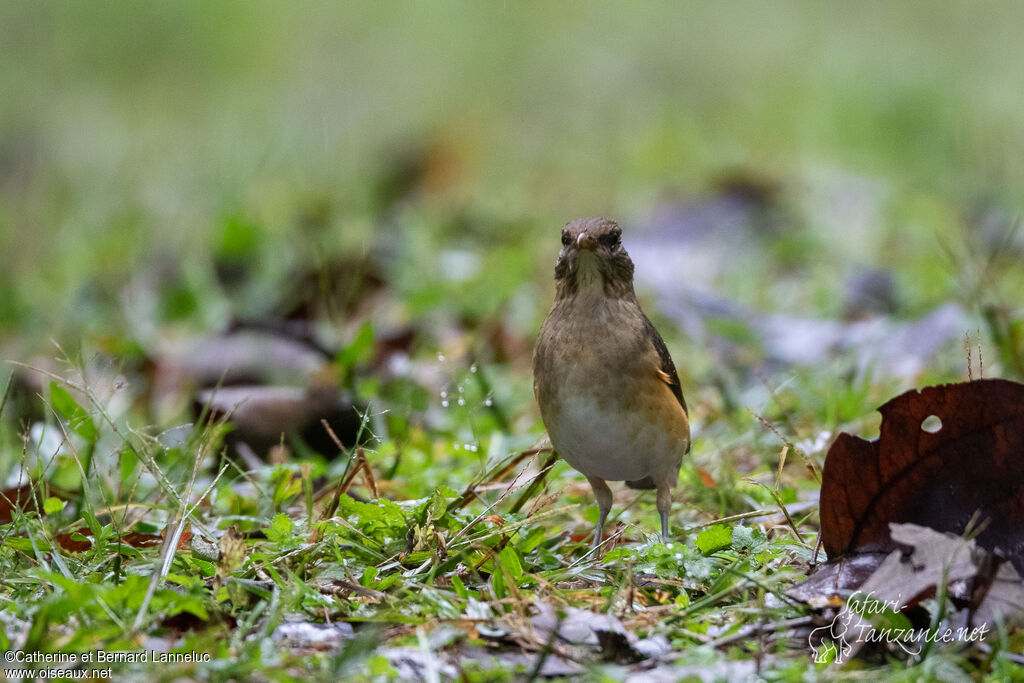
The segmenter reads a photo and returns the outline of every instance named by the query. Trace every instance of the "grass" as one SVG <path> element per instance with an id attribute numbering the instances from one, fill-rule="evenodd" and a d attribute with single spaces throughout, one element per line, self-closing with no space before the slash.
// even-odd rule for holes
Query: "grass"
<path id="1" fill-rule="evenodd" d="M 913 320 L 944 302 L 960 304 L 984 353 L 985 376 L 1022 377 L 1019 230 L 1022 146 L 1014 9 L 868 5 L 854 10 L 787 3 L 716 8 L 651 6 L 626 13 L 610 6 L 431 7 L 407 4 L 296 12 L 278 7 L 3 7 L 0 88 L 17 94 L 0 104 L 0 357 L 15 362 L 0 414 L 0 474 L 31 473 L 33 505 L 20 502 L 0 532 L 0 649 L 76 652 L 172 648 L 211 655 L 205 662 L 113 664 L 118 676 L 373 680 L 398 676 L 401 659 L 498 642 L 535 654 L 551 648 L 529 634 L 530 605 L 576 606 L 615 615 L 641 636 L 664 635 L 685 667 L 763 662 L 762 675 L 781 681 L 830 677 L 954 680 L 1015 677 L 1021 633 L 1003 633 L 983 651 L 936 648 L 921 661 L 867 660 L 839 669 L 813 664 L 800 637 L 785 634 L 810 613 L 784 594 L 807 568 L 817 538 L 816 480 L 830 438 L 842 430 L 873 437 L 880 403 L 913 386 L 967 378 L 962 341 L 949 342 L 915 377 L 889 377 L 847 353 L 811 367 L 759 365 L 766 351 L 746 328 L 721 324 L 736 353 L 681 330 L 649 287 L 639 292 L 679 365 L 696 436 L 675 497 L 672 547 L 658 542 L 653 496 L 620 489 L 610 523 L 620 540 L 603 558 L 586 546 L 597 512 L 585 481 L 559 460 L 539 479 L 548 459 L 528 373 L 531 342 L 549 303 L 558 226 L 577 215 L 609 214 L 624 222 L 626 247 L 659 205 L 714 202 L 725 179 L 771 185 L 774 230 L 752 235 L 728 266 L 700 281 L 678 280 L 761 312 L 821 319 L 842 315 L 845 278 L 856 265 L 887 268 L 895 279 L 896 319 Z M 291 442 L 287 461 L 245 472 L 221 459 L 227 425 L 193 420 L 179 403 L 152 400 L 153 366 L 184 338 L 224 332 L 232 318 L 271 318 L 308 306 L 318 340 L 333 350 L 334 377 L 365 406 L 364 445 L 316 453 Z M 354 625 L 354 636 L 333 648 L 296 648 L 273 634 L 291 620 Z M 556 646 L 552 655 L 581 661 L 593 679 L 617 680 L 626 668 Z M 512 679 L 511 671 L 468 660 L 460 674 L 471 680 Z M 410 331 L 398 371 L 380 365 L 381 346 Z M 234 525 L 241 539 L 218 553 L 212 544 Z"/>

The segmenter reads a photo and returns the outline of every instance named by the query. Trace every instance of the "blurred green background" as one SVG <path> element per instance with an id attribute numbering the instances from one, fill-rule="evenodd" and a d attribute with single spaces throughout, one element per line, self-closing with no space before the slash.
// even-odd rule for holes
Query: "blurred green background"
<path id="1" fill-rule="evenodd" d="M 633 584 L 634 562 L 622 553 L 605 564 L 572 560 L 598 514 L 584 478 L 559 463 L 535 496 L 546 517 L 512 506 L 511 465 L 544 441 L 529 379 L 532 343 L 551 301 L 560 227 L 574 217 L 602 215 L 619 220 L 637 267 L 637 293 L 672 350 L 691 412 L 694 444 L 681 476 L 672 528 L 693 532 L 720 518 L 791 505 L 796 542 L 778 533 L 742 598 L 701 583 L 673 638 L 687 647 L 717 619 L 765 623 L 765 587 L 789 582 L 811 557 L 817 499 L 824 451 L 840 429 L 870 436 L 879 423 L 874 408 L 908 387 L 967 378 L 964 333 L 984 350 L 985 375 L 1024 379 L 1024 234 L 1017 228 L 1024 200 L 1024 5 L 992 2 L 262 2 L 0 2 L 0 362 L 0 392 L 0 472 L 6 489 L 29 478 L 70 491 L 68 512 L 42 519 L 50 527 L 139 502 L 154 534 L 177 508 L 161 491 L 184 490 L 204 457 L 219 463 L 220 440 L 256 431 L 268 453 L 299 426 L 327 443 L 291 441 L 295 461 L 251 471 L 261 489 L 234 484 L 234 469 L 197 514 L 214 527 L 237 523 L 254 533 L 282 523 L 309 531 L 315 479 L 338 483 L 353 463 L 322 437 L 320 403 L 364 416 L 375 439 L 367 439 L 357 414 L 347 446 L 362 438 L 381 492 L 368 488 L 364 531 L 328 530 L 345 548 L 379 547 L 381 557 L 344 565 L 344 576 L 401 597 L 375 614 L 381 623 L 439 624 L 433 567 L 425 584 L 390 559 L 431 552 L 419 541 L 463 490 L 458 515 L 444 515 L 453 564 L 483 567 L 498 527 L 458 541 L 468 519 L 491 511 L 530 522 L 499 554 L 533 587 L 608 571 L 607 589 Z M 78 618 L 83 649 L 120 642 L 125 629 L 98 611 L 123 602 L 103 560 L 74 563 L 76 587 L 109 593 L 51 591 L 24 544 L 7 553 L 4 621 L 52 647 Z M 254 369 L 265 409 L 229 432 L 186 427 L 239 356 Z M 243 679 L 271 657 L 252 621 L 229 632 L 215 624 L 200 644 L 236 661 L 221 674 Z M 217 346 L 241 320 L 281 329 L 311 345 L 276 356 L 248 340 Z M 625 522 L 630 545 L 658 523 L 651 499 L 620 495 L 614 522 Z M 681 553 L 646 544 L 635 567 L 660 556 L 666 575 L 694 578 Z M 174 573 L 191 575 L 193 597 L 219 615 L 222 608 L 183 553 Z M 338 599 L 341 617 L 368 618 L 370 605 Z M 280 615 L 311 594 L 305 584 L 282 597 Z M 691 595 L 675 588 L 656 600 L 686 608 Z M 306 576 L 306 556 L 297 556 L 288 577 Z M 288 412 L 302 413 L 291 426 L 266 425 Z M 154 555 L 125 567 L 148 576 Z M 377 507 L 390 521 L 379 526 L 367 511 Z M 195 492 L 212 480 L 206 466 Z"/>
<path id="2" fill-rule="evenodd" d="M 395 322 L 447 316 L 474 321 L 496 313 L 528 340 L 548 307 L 558 228 L 581 214 L 615 216 L 629 232 L 665 201 L 694 201 L 714 195 L 724 180 L 770 187 L 785 229 L 749 246 L 755 266 L 708 283 L 682 272 L 680 280 L 757 309 L 809 316 L 838 316 L 844 273 L 851 263 L 892 269 L 900 297 L 896 315 L 913 316 L 951 299 L 974 309 L 1019 297 L 1015 228 L 1024 180 L 1024 110 L 1019 33 L 1024 7 L 994 3 L 651 3 L 626 7 L 615 3 L 177 3 L 161 5 L 102 3 L 3 3 L 0 18 L 0 351 L 5 359 L 49 349 L 49 340 L 146 338 L 176 327 L 215 331 L 229 315 L 266 316 L 297 271 L 345 257 L 368 258 L 381 270 L 395 305 L 382 315 Z M 1001 253 L 1012 259 L 994 279 L 988 269 Z M 341 341 L 353 333 L 340 316 Z"/>
<path id="3" fill-rule="evenodd" d="M 839 430 L 873 437 L 881 420 L 875 408 L 907 388 L 968 377 L 965 332 L 971 335 L 974 376 L 1024 378 L 1024 4 L 973 2 L 0 2 L 0 475 L 6 489 L 31 479 L 75 502 L 40 519 L 54 530 L 138 505 L 141 530 L 162 530 L 179 502 L 163 493 L 213 487 L 213 471 L 226 474 L 192 520 L 263 535 L 251 546 L 293 557 L 290 532 L 312 525 L 313 484 L 329 494 L 353 467 L 355 443 L 376 480 L 355 483 L 367 505 L 334 493 L 333 507 L 364 527 L 331 527 L 314 553 L 366 587 L 390 593 L 378 608 L 348 598 L 334 600 L 341 617 L 430 628 L 457 614 L 468 593 L 440 582 L 455 567 L 517 566 L 519 589 L 547 587 L 571 577 L 608 577 L 599 592 L 612 605 L 653 563 L 669 583 L 652 600 L 684 610 L 663 622 L 675 645 L 687 648 L 722 632 L 800 614 L 788 597 L 766 612 L 766 590 L 780 595 L 811 560 L 824 452 Z M 538 487 L 508 495 L 546 461 L 542 424 L 532 396 L 530 350 L 554 292 L 553 269 L 561 226 L 581 215 L 616 218 L 637 266 L 637 293 L 677 362 L 693 428 L 672 527 L 690 536 L 720 519 L 745 520 L 771 544 L 766 554 L 716 552 L 714 582 L 756 575 L 735 595 L 710 580 L 712 561 L 690 539 L 675 550 L 641 540 L 658 527 L 652 498 L 619 492 L 613 522 L 623 522 L 623 553 L 584 562 L 582 543 L 598 515 L 586 481 L 563 462 Z M 114 584 L 104 561 L 75 562 L 75 587 L 39 588 L 42 551 L 7 553 L 10 594 L 0 617 L 43 642 L 92 609 L 78 633 L 89 648 L 124 638 L 124 626 L 100 613 L 140 583 Z M 231 604 L 250 624 L 196 633 L 197 650 L 221 650 L 220 675 L 241 679 L 269 665 L 261 611 Z M 301 604 L 327 615 L 305 572 L 317 563 L 304 554 L 292 562 L 276 618 Z M 226 609 L 199 578 L 213 575 L 180 553 L 174 572 L 195 579 L 190 596 L 216 616 Z M 479 578 L 468 587 L 502 615 L 509 608 L 499 589 Z M 150 573 L 156 554 L 125 562 L 133 581 Z M 434 537 L 453 554 L 426 574 Z M 204 405 L 230 416 L 231 426 L 203 423 Z M 782 506 L 795 537 L 761 514 Z M 346 449 L 325 438 L 321 417 L 333 421 Z M 256 459 L 242 467 L 226 465 L 251 445 Z M 598 593 L 571 589 L 589 609 Z M 259 341 L 232 330 L 272 329 Z M 802 649 L 794 676 L 813 665 Z"/>

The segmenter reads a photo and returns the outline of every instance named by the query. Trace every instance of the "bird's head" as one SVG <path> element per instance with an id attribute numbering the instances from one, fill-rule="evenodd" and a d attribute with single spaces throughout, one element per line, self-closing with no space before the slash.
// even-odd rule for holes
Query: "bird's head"
<path id="1" fill-rule="evenodd" d="M 569 222 L 563 227 L 561 239 L 562 248 L 557 261 L 555 271 L 558 299 L 569 297 L 583 291 L 602 291 L 607 296 L 620 298 L 634 296 L 633 283 L 634 265 L 621 242 L 621 230 L 616 222 L 603 218 L 583 218 Z"/>

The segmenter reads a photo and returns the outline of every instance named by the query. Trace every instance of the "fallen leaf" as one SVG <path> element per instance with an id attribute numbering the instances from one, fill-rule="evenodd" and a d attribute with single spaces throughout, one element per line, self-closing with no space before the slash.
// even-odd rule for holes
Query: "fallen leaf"
<path id="1" fill-rule="evenodd" d="M 823 470 L 820 500 L 821 541 L 830 559 L 789 591 L 789 595 L 826 612 L 822 632 L 839 625 L 859 631 L 866 622 L 844 605 L 854 591 L 894 605 L 918 627 L 928 627 L 928 616 L 916 607 L 923 600 L 936 596 L 943 585 L 954 606 L 949 623 L 991 626 L 1024 618 L 1024 588 L 1019 569 L 1024 560 L 1024 435 L 1024 385 L 993 379 L 913 390 L 895 398 L 880 408 L 883 417 L 879 439 L 871 442 L 841 433 L 829 450 Z M 855 654 L 861 645 L 845 642 L 843 657 Z"/>
<path id="2" fill-rule="evenodd" d="M 339 651 L 347 641 L 354 637 L 354 631 L 352 625 L 346 622 L 336 622 L 329 624 L 305 622 L 286 622 L 279 625 L 273 633 L 273 640 L 277 641 L 287 649 L 305 654 L 314 652 Z"/>
<path id="3" fill-rule="evenodd" d="M 244 537 L 238 530 L 236 526 L 232 524 L 218 540 L 219 557 L 216 569 L 216 579 L 222 583 L 230 576 L 233 571 L 241 566 L 247 554 L 247 545 Z"/>
<path id="4" fill-rule="evenodd" d="M 604 659 L 623 663 L 633 663 L 647 659 L 654 660 L 669 659 L 673 649 L 664 637 L 641 638 L 626 628 L 620 620 L 608 614 L 600 614 L 573 607 L 564 608 L 564 616 L 559 616 L 552 605 L 545 603 L 537 603 L 538 614 L 531 619 L 531 625 L 539 642 L 546 643 L 554 639 L 572 645 L 584 645 L 596 647 Z"/>
<path id="5" fill-rule="evenodd" d="M 816 609 L 822 609 L 841 606 L 845 598 L 848 594 L 866 581 L 884 560 L 886 553 L 857 553 L 831 560 L 827 563 L 815 566 L 807 578 L 797 583 L 787 591 L 788 595 L 807 604 Z"/>
<path id="6" fill-rule="evenodd" d="M 717 484 L 712 475 L 703 468 L 698 467 L 697 469 L 698 475 L 703 485 L 708 488 L 715 488 Z"/>
<path id="7" fill-rule="evenodd" d="M 1024 615 L 1024 581 L 1011 564 L 1001 563 L 988 584 L 980 605 L 974 608 L 973 621 L 977 624 L 994 624 L 1013 620 L 1019 623 Z"/>
<path id="8" fill-rule="evenodd" d="M 976 538 L 978 545 L 1011 561 L 1019 572 L 1024 571 L 1024 420 L 1024 385 L 996 378 L 927 388 L 898 396 L 881 407 L 882 419 L 879 439 L 870 442 L 841 433 L 828 452 L 824 466 L 820 501 L 821 541 L 830 559 L 856 552 L 889 552 L 898 546 L 889 533 L 890 523 L 911 523 L 962 536 L 969 528 L 982 529 Z M 942 423 L 936 431 L 928 431 L 926 419 L 935 415 Z"/>
<path id="9" fill-rule="evenodd" d="M 84 528 L 70 533 L 58 534 L 54 537 L 56 542 L 65 550 L 71 552 L 82 552 L 91 548 L 93 543 L 83 538 L 88 538 L 92 536 L 92 530 Z M 129 547 L 138 548 L 154 547 L 164 544 L 166 528 L 159 534 L 153 534 L 138 532 L 130 532 L 120 537 L 120 543 Z M 187 529 L 181 534 L 177 547 L 180 549 L 186 546 L 192 536 L 192 532 Z M 116 547 L 118 542 L 116 538 L 109 540 L 110 545 Z M 77 539 L 73 536 L 79 536 L 83 539 Z"/>
<path id="10" fill-rule="evenodd" d="M 139 548 L 146 547 L 152 547 L 160 545 L 164 542 L 164 534 L 150 534 L 138 532 L 131 532 L 121 537 L 121 542 L 130 546 Z M 182 536 L 179 542 L 179 549 L 192 536 L 190 531 L 182 532 Z"/>
<path id="11" fill-rule="evenodd" d="M 441 653 L 432 652 L 418 646 L 402 646 L 377 649 L 377 654 L 386 658 L 397 673 L 397 680 L 417 681 L 430 680 L 457 680 L 459 675 L 459 668 Z"/>
<path id="12" fill-rule="evenodd" d="M 25 511 L 38 509 L 36 499 L 32 485 L 28 484 L 22 486 L 3 490 L 0 494 L 0 524 L 5 524 L 11 522 L 14 510 L 19 509 Z"/>
<path id="13" fill-rule="evenodd" d="M 891 535 L 898 543 L 911 549 L 910 553 L 895 551 L 889 554 L 875 572 L 860 587 L 861 592 L 883 601 L 896 602 L 902 606 L 914 607 L 922 600 L 935 596 L 936 588 L 944 583 L 951 588 L 954 599 L 970 601 L 975 591 L 970 585 L 977 579 L 985 584 L 983 592 L 984 600 L 973 606 L 993 616 L 993 627 L 996 619 L 1005 620 L 1024 608 L 1024 586 L 1011 565 L 1006 565 L 1012 575 L 1004 574 L 1004 588 L 1016 577 L 1017 597 L 1008 592 L 1000 591 L 1000 596 L 1009 600 L 1000 605 L 983 603 L 990 598 L 989 583 L 992 577 L 986 578 L 983 571 L 987 562 L 986 552 L 976 547 L 975 541 L 912 524 L 891 524 Z"/>
<path id="14" fill-rule="evenodd" d="M 260 331 L 244 330 L 218 337 L 203 337 L 180 341 L 165 341 L 165 346 L 156 353 L 153 392 L 153 401 L 158 412 L 180 409 L 180 403 L 197 388 L 249 384 L 277 383 L 291 385 L 307 383 L 329 363 L 329 357 L 323 351 L 308 344 L 282 335 Z"/>
<path id="15" fill-rule="evenodd" d="M 459 649 L 454 653 L 460 663 L 472 662 L 483 671 L 489 672 L 504 669 L 511 672 L 520 671 L 533 671 L 540 664 L 537 675 L 545 679 L 569 677 L 577 677 L 587 672 L 581 664 L 549 652 L 532 653 L 513 651 L 496 651 L 477 646 L 469 646 Z"/>
<path id="16" fill-rule="evenodd" d="M 891 524 L 891 538 L 909 551 L 897 550 L 888 554 L 878 567 L 851 598 L 844 604 L 834 619 L 834 624 L 846 624 L 844 656 L 852 657 L 868 642 L 893 643 L 891 638 L 869 636 L 882 606 L 906 615 L 919 634 L 930 628 L 940 633 L 964 627 L 975 634 L 996 631 L 1000 624 L 1011 625 L 1024 617 L 1024 583 L 1011 564 L 978 547 L 975 541 L 912 524 Z M 929 612 L 921 607 L 921 601 L 936 597 L 943 587 L 957 608 L 947 613 L 942 623 L 933 625 Z M 911 639 L 900 645 L 909 655 L 921 652 L 921 642 Z"/>
<path id="17" fill-rule="evenodd" d="M 79 540 L 72 537 L 78 535 L 84 537 L 91 536 L 91 531 L 84 529 L 78 532 L 63 534 L 58 534 L 53 538 L 60 547 L 69 552 L 83 552 L 88 550 L 92 547 L 92 543 L 87 540 Z"/>
<path id="18" fill-rule="evenodd" d="M 326 420 L 345 447 L 356 444 L 362 422 L 359 412 L 351 402 L 344 399 L 337 387 L 326 383 L 315 382 L 308 388 L 256 385 L 231 387 L 199 392 L 194 412 L 200 415 L 204 406 L 208 406 L 214 417 L 226 416 L 234 428 L 227 438 L 231 444 L 244 443 L 261 457 L 266 457 L 270 450 L 280 444 L 283 434 L 299 434 L 312 449 L 327 455 L 335 454 L 337 447 L 323 427 L 321 420 Z"/>
<path id="19" fill-rule="evenodd" d="M 894 377 L 913 377 L 926 368 L 929 361 L 944 344 L 960 338 L 968 323 L 965 313 L 959 305 L 948 303 L 934 309 L 916 320 L 902 321 L 886 316 L 877 316 L 850 322 L 777 314 L 752 318 L 750 326 L 760 340 L 765 353 L 770 359 L 798 366 L 817 366 L 840 354 L 850 354 L 861 367 L 871 366 L 878 375 Z"/>

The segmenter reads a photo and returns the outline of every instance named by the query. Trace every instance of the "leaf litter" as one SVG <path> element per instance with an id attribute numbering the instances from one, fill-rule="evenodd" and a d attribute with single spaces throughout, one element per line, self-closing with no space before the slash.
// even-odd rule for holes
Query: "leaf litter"
<path id="1" fill-rule="evenodd" d="M 841 433 L 828 452 L 822 477 L 820 539 L 829 561 L 814 568 L 809 577 L 787 592 L 819 611 L 822 623 L 843 623 L 847 633 L 871 627 L 870 619 L 850 606 L 852 598 L 862 594 L 905 616 L 915 628 L 940 632 L 951 628 L 996 631 L 1024 621 L 1024 585 L 1020 573 L 1024 550 L 1024 385 L 1004 380 L 986 379 L 909 391 L 882 406 L 881 436 L 872 442 Z M 865 643 L 861 637 L 843 655 L 855 656 Z M 920 654 L 921 647 L 912 643 L 901 645 L 907 654 Z"/>
<path id="2" fill-rule="evenodd" d="M 791 582 L 811 558 L 811 547 L 801 533 L 815 504 L 804 490 L 786 492 L 783 456 L 775 483 L 732 516 L 707 515 L 679 542 L 667 545 L 646 540 L 629 515 L 619 522 L 601 557 L 578 546 L 585 535 L 563 525 L 573 505 L 554 506 L 560 498 L 574 499 L 577 481 L 559 476 L 557 457 L 544 445 L 508 440 L 453 490 L 441 485 L 419 498 L 389 500 L 389 492 L 411 487 L 402 458 L 441 459 L 444 450 L 424 439 L 420 425 L 395 421 L 407 434 L 397 453 L 376 442 L 364 449 L 324 422 L 324 406 L 355 405 L 339 392 L 310 408 L 311 388 L 324 370 L 344 372 L 346 385 L 358 387 L 359 364 L 398 384 L 410 381 L 433 392 L 463 388 L 442 363 L 395 363 L 425 331 L 404 330 L 392 339 L 365 326 L 336 354 L 289 331 L 229 329 L 224 335 L 190 342 L 158 359 L 154 372 L 162 395 L 197 401 L 255 453 L 250 472 L 189 508 L 193 520 L 229 530 L 183 535 L 166 583 L 176 589 L 155 591 L 152 609 L 172 635 L 164 647 L 179 647 L 193 634 L 226 626 L 234 647 L 244 650 L 239 634 L 263 633 L 292 655 L 342 657 L 371 635 L 388 674 L 421 679 L 462 676 L 467 667 L 552 677 L 582 676 L 601 666 L 628 680 L 740 678 L 771 668 L 787 649 L 806 661 L 806 619 L 793 599 L 836 612 L 838 596 L 859 586 L 914 594 L 916 609 L 944 591 L 933 575 L 917 568 L 938 558 L 957 569 L 948 582 L 952 601 L 974 619 L 1012 619 L 1019 606 L 1019 576 L 1000 543 L 979 534 L 963 564 L 958 536 L 920 537 L 927 518 L 887 519 L 884 534 L 868 512 L 859 530 L 836 529 L 835 519 L 861 514 L 832 512 L 837 492 L 865 484 L 841 468 L 824 478 L 821 499 L 821 530 L 829 560 L 795 589 Z M 729 303 L 702 295 L 714 312 L 751 325 L 776 361 L 816 362 L 902 330 L 900 339 L 941 341 L 962 314 L 955 308 L 938 309 L 938 325 L 873 318 L 805 325 L 799 320 L 749 316 Z M 89 443 L 111 427 L 81 393 L 57 391 L 54 406 L 76 443 Z M 288 433 L 307 441 L 311 429 L 331 444 L 314 450 L 339 456 L 332 465 L 268 461 L 268 451 Z M 480 410 L 484 418 L 467 412 L 471 434 L 444 413 L 432 412 L 426 422 L 458 444 L 491 429 L 510 431 L 497 410 Z M 203 452 L 196 440 L 208 437 L 202 428 L 149 444 L 163 460 L 172 452 Z M 718 495 L 730 485 L 726 475 L 697 467 L 692 489 Z M 776 324 L 786 334 L 802 335 L 825 356 L 794 351 L 768 333 Z M 136 537 L 140 553 L 164 540 L 150 521 Z M 771 200 L 739 194 L 709 215 Z M 461 341 L 448 358 L 471 358 L 463 329 L 444 333 Z M 474 382 L 491 401 L 482 372 L 472 371 Z M 922 479 L 916 492 L 931 491 L 936 484 Z M 89 527 L 71 542 L 89 544 Z M 76 496 L 68 495 L 68 513 L 78 511 Z M 22 538 L 19 549 L 30 553 L 33 538 Z M 967 508 L 949 510 L 961 522 Z M 298 414 L 288 425 L 274 420 Z M 923 458 L 946 458 L 945 450 Z M 899 355 L 891 347 L 874 352 Z"/>

